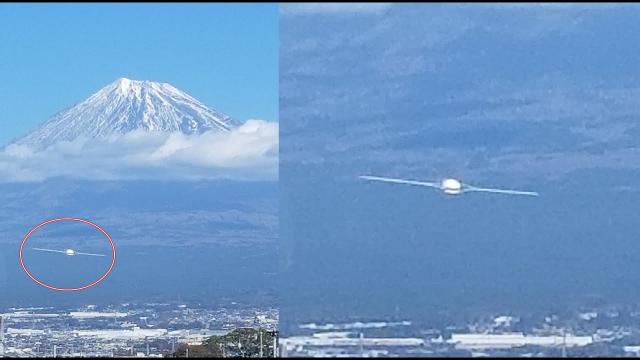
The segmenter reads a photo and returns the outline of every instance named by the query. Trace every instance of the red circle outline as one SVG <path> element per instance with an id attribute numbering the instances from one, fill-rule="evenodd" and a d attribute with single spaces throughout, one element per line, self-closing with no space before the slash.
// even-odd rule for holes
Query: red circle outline
<path id="1" fill-rule="evenodd" d="M 60 218 L 56 218 L 45 221 L 37 225 L 28 232 L 22 240 L 19 251 L 19 258 L 20 264 L 23 270 L 29 277 L 33 281 L 37 284 L 51 290 L 60 291 L 81 291 L 92 287 L 103 281 L 112 271 L 116 260 L 116 247 L 114 242 L 110 235 L 100 226 L 88 220 L 80 218 L 64 217 Z M 62 288 L 53 286 L 45 283 L 39 280 L 29 272 L 24 263 L 23 254 L 24 247 L 29 237 L 36 231 L 45 225 L 59 221 L 78 221 L 92 226 L 102 232 L 108 240 L 112 249 L 112 261 L 107 271 L 96 280 L 84 286 L 73 288 Z"/>

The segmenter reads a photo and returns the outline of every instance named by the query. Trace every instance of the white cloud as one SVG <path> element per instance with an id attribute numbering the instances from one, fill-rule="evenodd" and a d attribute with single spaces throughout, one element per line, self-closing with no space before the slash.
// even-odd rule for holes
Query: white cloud
<path id="1" fill-rule="evenodd" d="M 376 14 L 381 13 L 388 9 L 393 3 L 300 3 L 294 4 L 284 4 L 280 6 L 280 14 L 287 15 L 304 15 L 327 14 Z"/>
<path id="2" fill-rule="evenodd" d="M 82 138 L 57 143 L 45 149 L 35 149 L 25 145 L 11 144 L 0 152 L 0 182 L 42 181 L 54 177 L 67 177 L 79 179 L 104 180 L 126 180 L 141 179 L 184 180 L 216 179 L 221 178 L 243 180 L 276 180 L 278 175 L 278 123 L 252 119 L 228 133 L 209 132 L 199 135 L 188 136 L 181 133 L 152 133 L 138 131 L 99 140 Z"/>

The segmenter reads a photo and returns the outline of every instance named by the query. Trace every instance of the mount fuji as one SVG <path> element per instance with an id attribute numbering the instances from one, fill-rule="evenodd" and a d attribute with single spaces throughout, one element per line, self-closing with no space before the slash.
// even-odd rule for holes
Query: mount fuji
<path id="1" fill-rule="evenodd" d="M 18 139 L 14 143 L 39 148 L 43 148 L 60 141 L 71 141 L 81 136 L 92 139 L 127 133 L 136 130 L 142 130 L 150 132 L 181 132 L 187 135 L 200 134 L 209 131 L 227 132 L 240 124 L 228 116 L 209 108 L 193 97 L 169 84 L 149 81 L 132 80 L 125 78 L 119 78 L 78 104 L 56 114 L 30 133 Z"/>
<path id="2" fill-rule="evenodd" d="M 169 84 L 120 78 L 79 103 L 55 115 L 29 133 L 0 149 L 0 276 L 0 295 L 0 308 L 18 304 L 60 304 L 59 299 L 27 280 L 5 254 L 16 253 L 16 242 L 34 225 L 52 217 L 71 216 L 85 218 L 100 224 L 113 236 L 118 247 L 117 270 L 94 291 L 61 301 L 76 306 L 96 303 L 189 301 L 181 292 L 183 285 L 193 290 L 193 300 L 210 299 L 214 302 L 238 299 L 246 303 L 268 301 L 275 292 L 277 263 L 271 260 L 277 257 L 278 183 L 271 179 L 277 177 L 278 141 L 277 125 L 256 118 L 240 124 Z M 30 263 L 53 281 L 65 281 L 100 269 L 100 263 L 82 265 L 82 272 L 74 265 L 51 266 L 49 259 L 33 257 Z M 46 236 L 52 241 L 85 241 L 86 235 L 71 228 L 56 228 Z M 220 274 L 221 279 L 211 286 L 211 274 Z M 185 260 L 193 265 L 184 267 Z"/>

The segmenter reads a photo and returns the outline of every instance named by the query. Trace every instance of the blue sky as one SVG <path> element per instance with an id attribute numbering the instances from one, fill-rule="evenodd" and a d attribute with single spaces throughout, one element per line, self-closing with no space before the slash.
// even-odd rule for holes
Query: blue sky
<path id="1" fill-rule="evenodd" d="M 640 35 L 640 7 L 636 5 L 601 6 L 581 5 L 457 5 L 431 4 L 427 5 L 379 6 L 365 10 L 361 6 L 282 5 L 280 29 L 280 102 L 281 138 L 293 134 L 281 143 L 282 162 L 293 161 L 336 163 L 356 171 L 357 167 L 396 176 L 433 177 L 445 173 L 481 181 L 507 175 L 522 183 L 557 178 L 575 170 L 597 166 L 640 170 L 635 137 L 639 128 L 635 119 L 639 109 L 640 45 L 635 39 Z"/>
<path id="2" fill-rule="evenodd" d="M 0 124 L 0 144 L 25 133 L 55 113 L 82 100 L 105 85 L 120 77 L 168 82 L 189 93 L 207 105 L 242 121 L 251 118 L 278 121 L 278 14 L 276 4 L 0 4 L 0 11 Z"/>

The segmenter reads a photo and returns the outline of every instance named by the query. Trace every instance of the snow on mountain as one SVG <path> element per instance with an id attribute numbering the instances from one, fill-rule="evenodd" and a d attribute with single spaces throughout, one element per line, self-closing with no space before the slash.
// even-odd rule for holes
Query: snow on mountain
<path id="1" fill-rule="evenodd" d="M 188 135 L 202 133 L 208 131 L 221 131 L 225 132 L 238 125 L 236 121 L 227 116 L 209 108 L 191 96 L 169 84 L 149 81 L 142 81 L 119 78 L 78 104 L 53 116 L 32 132 L 19 139 L 15 143 L 38 147 L 45 147 L 59 141 L 69 141 L 81 136 L 96 138 L 125 133 L 140 129 L 152 132 L 181 132 Z"/>

